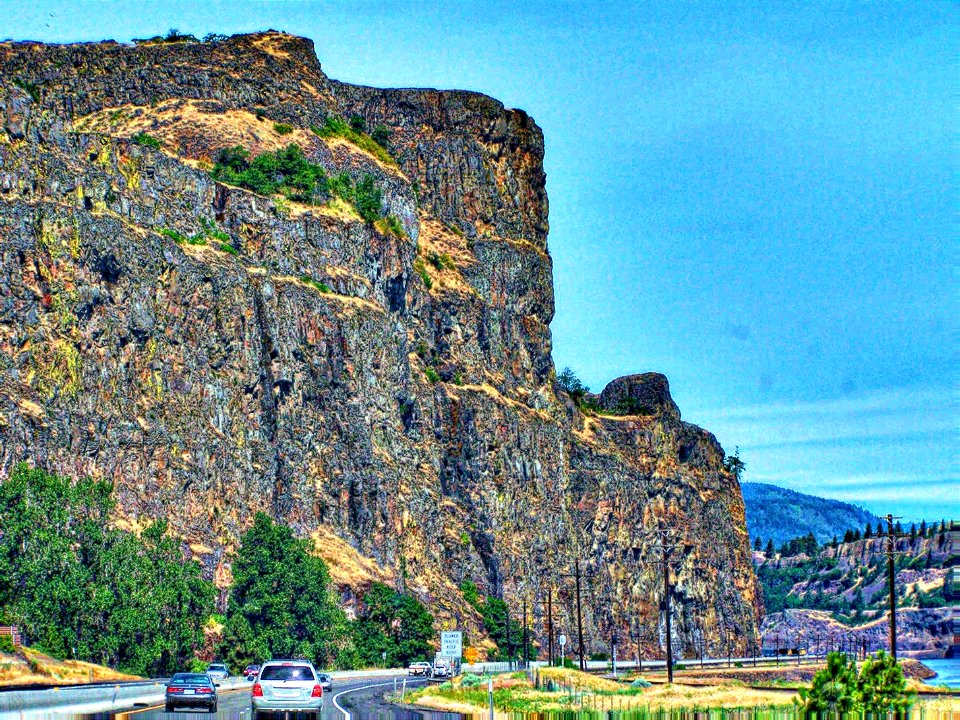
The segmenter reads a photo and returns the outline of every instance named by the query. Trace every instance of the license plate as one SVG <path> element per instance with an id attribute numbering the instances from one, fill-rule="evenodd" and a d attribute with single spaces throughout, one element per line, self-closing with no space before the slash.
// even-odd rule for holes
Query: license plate
<path id="1" fill-rule="evenodd" d="M 193 695 L 195 694 L 195 690 L 191 689 L 186 689 L 184 692 L 185 695 Z"/>
<path id="2" fill-rule="evenodd" d="M 298 694 L 298 690 L 294 689 L 277 689 L 277 694 L 281 696 L 293 696 Z"/>

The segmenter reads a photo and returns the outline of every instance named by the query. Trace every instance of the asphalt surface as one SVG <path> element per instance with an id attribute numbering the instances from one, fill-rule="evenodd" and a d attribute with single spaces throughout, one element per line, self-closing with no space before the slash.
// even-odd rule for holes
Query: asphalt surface
<path id="1" fill-rule="evenodd" d="M 333 692 L 325 692 L 322 720 L 346 720 L 345 714 L 336 706 L 334 701 L 354 719 L 413 720 L 426 717 L 422 714 L 401 710 L 383 701 L 383 696 L 393 690 L 393 677 L 372 677 L 359 679 L 334 681 Z M 208 720 L 212 717 L 235 720 L 252 720 L 250 691 L 249 687 L 238 690 L 227 690 L 219 694 L 218 711 L 215 716 L 203 711 L 179 710 L 168 714 L 162 705 L 131 709 L 127 712 L 119 712 L 112 716 L 134 720 Z M 408 687 L 420 687 L 424 681 L 408 678 Z M 287 713 L 286 720 L 305 717 Z M 406 675 L 397 676 L 398 689 Z M 97 718 L 103 718 L 107 715 L 98 715 Z M 272 717 L 280 718 L 285 716 L 277 715 Z"/>

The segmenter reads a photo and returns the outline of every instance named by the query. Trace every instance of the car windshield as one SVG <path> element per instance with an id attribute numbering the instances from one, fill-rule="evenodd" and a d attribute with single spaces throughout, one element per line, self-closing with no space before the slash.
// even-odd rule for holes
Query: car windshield
<path id="1" fill-rule="evenodd" d="M 308 666 L 299 665 L 301 666 L 268 666 L 262 671 L 260 680 L 295 681 L 311 681 L 315 680 L 312 669 Z"/>
<path id="2" fill-rule="evenodd" d="M 221 664 L 212 664 L 208 667 L 208 671 L 223 671 L 226 669 L 225 665 Z"/>
<path id="3" fill-rule="evenodd" d="M 178 674 L 173 677 L 170 682 L 171 685 L 209 685 L 210 681 L 207 675 L 203 674 Z"/>

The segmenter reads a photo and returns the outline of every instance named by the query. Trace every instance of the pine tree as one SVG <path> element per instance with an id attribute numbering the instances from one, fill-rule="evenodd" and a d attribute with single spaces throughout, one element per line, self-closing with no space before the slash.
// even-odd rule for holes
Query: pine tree
<path id="1" fill-rule="evenodd" d="M 860 530 L 856 529 L 854 532 L 854 536 L 853 537 L 854 541 L 859 541 L 861 538 Z"/>
<path id="2" fill-rule="evenodd" d="M 836 535 L 834 535 L 831 542 L 831 546 L 835 549 L 838 545 L 838 539 Z"/>
<path id="3" fill-rule="evenodd" d="M 916 539 L 917 535 L 917 529 L 916 525 L 912 522 L 910 529 L 910 536 L 911 540 L 912 540 Z"/>
<path id="4" fill-rule="evenodd" d="M 853 531 L 847 529 L 844 534 L 843 539 L 843 543 L 849 543 L 853 542 L 854 538 Z"/>
<path id="5" fill-rule="evenodd" d="M 868 539 L 873 536 L 873 531 L 871 523 L 868 522 L 865 529 L 863 538 Z"/>
<path id="6" fill-rule="evenodd" d="M 768 558 L 772 557 L 775 553 L 775 546 L 771 537 L 766 544 L 765 553 Z"/>
<path id="7" fill-rule="evenodd" d="M 761 538 L 757 535 L 754 542 L 754 546 L 753 546 L 755 551 L 760 551 L 762 547 L 762 543 Z"/>
<path id="8" fill-rule="evenodd" d="M 922 520 L 919 530 L 919 534 L 921 538 L 926 538 L 928 530 L 925 520 Z"/>

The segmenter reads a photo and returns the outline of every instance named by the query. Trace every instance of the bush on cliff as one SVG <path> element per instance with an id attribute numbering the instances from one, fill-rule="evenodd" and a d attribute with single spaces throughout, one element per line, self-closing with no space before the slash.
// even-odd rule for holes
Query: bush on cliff
<path id="1" fill-rule="evenodd" d="M 279 192 L 289 199 L 310 203 L 323 203 L 329 198 L 329 191 L 327 175 L 321 166 L 307 160 L 299 146 L 292 143 L 285 148 L 272 152 L 261 153 L 251 160 L 248 151 L 241 146 L 236 146 L 222 150 L 210 175 L 218 181 L 246 188 L 263 195 L 272 195 Z"/>
<path id="2" fill-rule="evenodd" d="M 318 137 L 329 138 L 339 137 L 351 143 L 375 157 L 385 165 L 397 166 L 396 160 L 391 155 L 386 148 L 390 135 L 389 130 L 383 126 L 378 126 L 373 130 L 373 137 L 365 133 L 365 123 L 362 118 L 355 116 L 348 122 L 336 116 L 331 116 L 326 118 L 323 126 L 312 126 L 311 129 Z"/>
<path id="3" fill-rule="evenodd" d="M 251 528 L 244 534 L 232 567 L 234 582 L 229 601 L 229 608 L 220 653 L 231 667 L 241 667 L 251 662 L 260 662 L 271 657 L 303 657 L 320 666 L 353 666 L 355 659 L 347 619 L 337 604 L 327 567 L 323 560 L 311 554 L 308 542 L 294 537 L 290 527 L 276 523 L 264 513 L 258 513 Z"/>
<path id="4" fill-rule="evenodd" d="M 186 560 L 177 541 L 168 536 L 165 521 L 150 525 L 138 535 L 112 527 L 115 503 L 110 483 L 87 478 L 76 481 L 19 464 L 0 488 L 0 623 L 18 624 L 33 648 L 60 658 L 77 658 L 140 675 L 158 676 L 179 670 L 203 641 L 203 624 L 213 610 L 214 587 L 201 579 L 199 565 Z"/>

